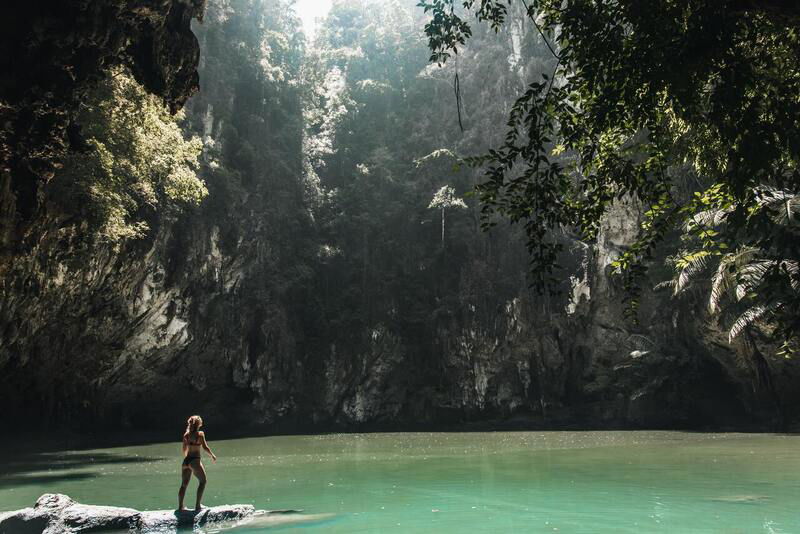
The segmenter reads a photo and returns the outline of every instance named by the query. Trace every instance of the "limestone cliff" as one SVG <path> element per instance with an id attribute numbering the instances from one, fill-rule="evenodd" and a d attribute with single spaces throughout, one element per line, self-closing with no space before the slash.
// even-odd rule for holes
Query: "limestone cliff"
<path id="1" fill-rule="evenodd" d="M 154 239 L 118 251 L 106 250 L 81 254 L 76 230 L 49 233 L 3 280 L 2 332 L 0 343 L 4 416 L 57 424 L 150 428 L 178 425 L 185 414 L 198 411 L 214 424 L 293 430 L 366 426 L 405 427 L 420 424 L 458 424 L 487 420 L 520 426 L 770 428 L 777 424 L 774 401 L 755 390 L 753 374 L 738 362 L 738 355 L 700 322 L 693 310 L 665 304 L 669 296 L 646 295 L 639 328 L 623 317 L 621 294 L 606 274 L 608 259 L 632 236 L 610 219 L 598 246 L 586 248 L 586 293 L 570 308 L 547 307 L 525 292 L 487 315 L 473 309 L 434 325 L 433 346 L 420 359 L 420 343 L 393 325 L 378 324 L 350 340 L 339 335 L 320 339 L 301 322 L 304 299 L 295 287 L 282 290 L 271 284 L 278 259 L 256 224 L 265 215 L 239 198 L 227 223 L 201 213 L 162 223 Z M 788 410 L 794 398 L 788 383 L 779 384 L 782 405 Z M 245 229 L 232 243 L 224 241 L 225 223 Z M 775 376 L 792 376 L 782 367 Z"/>
<path id="2" fill-rule="evenodd" d="M 704 320 L 699 304 L 644 290 L 637 326 L 624 317 L 623 294 L 608 270 L 611 262 L 636 236 L 640 216 L 634 203 L 620 203 L 606 219 L 596 244 L 566 238 L 571 297 L 538 297 L 526 289 L 523 260 L 499 266 L 476 254 L 439 272 L 444 281 L 426 279 L 434 297 L 404 304 L 400 289 L 381 315 L 363 294 L 329 286 L 348 279 L 349 263 L 337 263 L 314 215 L 304 157 L 304 97 L 296 82 L 303 45 L 292 36 L 271 42 L 263 35 L 279 34 L 258 3 L 213 2 L 203 27 L 195 27 L 203 54 L 199 66 L 203 91 L 188 103 L 189 129 L 204 139 L 203 174 L 210 196 L 199 208 L 161 214 L 151 222 L 148 237 L 114 246 L 91 241 L 83 224 L 47 210 L 41 192 L 51 177 L 50 163 L 34 164 L 38 152 L 67 149 L 72 107 L 101 65 L 127 60 L 145 85 L 179 107 L 194 89 L 198 45 L 187 22 L 202 11 L 202 2 L 68 2 L 58 17 L 76 24 L 61 27 L 47 17 L 21 53 L 41 66 L 2 88 L 4 120 L 0 199 L 5 257 L 0 265 L 0 413 L 5 421 L 37 427 L 176 429 L 189 413 L 201 413 L 210 426 L 289 431 L 360 427 L 406 428 L 418 425 L 459 425 L 481 421 L 518 426 L 775 428 L 780 414 L 790 423 L 799 416 L 791 379 L 799 374 L 793 361 L 774 363 L 774 391 L 765 392 L 749 365 L 745 347 L 730 347 Z M 493 275 L 501 269 L 513 270 L 508 283 L 493 285 Z M 358 284 L 368 287 L 367 257 Z M 426 307 L 413 323 L 403 313 Z M 417 274 L 435 263 L 411 265 Z M 342 310 L 358 320 L 340 323 Z M 509 238 L 502 247 L 523 247 Z M 31 112 L 41 120 L 24 122 Z"/>

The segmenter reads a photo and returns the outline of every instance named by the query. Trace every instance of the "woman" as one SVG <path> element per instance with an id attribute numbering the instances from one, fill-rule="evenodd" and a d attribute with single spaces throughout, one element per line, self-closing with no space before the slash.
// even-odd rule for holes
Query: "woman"
<path id="1" fill-rule="evenodd" d="M 192 473 L 198 478 L 199 483 L 198 487 L 195 511 L 200 511 L 202 497 L 206 484 L 206 475 L 204 467 L 201 461 L 201 448 L 205 450 L 212 458 L 215 463 L 217 459 L 207 444 L 204 433 L 200 429 L 204 423 L 199 415 L 194 415 L 187 420 L 187 428 L 183 436 L 182 447 L 184 458 L 182 464 L 182 483 L 179 492 L 179 511 L 186 511 L 184 504 L 184 498 Z"/>

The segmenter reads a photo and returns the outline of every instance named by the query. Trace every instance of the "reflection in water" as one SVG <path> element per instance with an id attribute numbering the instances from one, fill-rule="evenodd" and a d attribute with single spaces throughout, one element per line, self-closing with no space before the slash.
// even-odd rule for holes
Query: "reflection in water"
<path id="1" fill-rule="evenodd" d="M 297 526 L 301 525 L 308 526 L 312 525 L 317 526 L 330 525 L 335 518 L 335 514 L 278 514 L 276 515 L 262 515 L 241 522 L 237 525 L 229 526 L 222 525 L 206 530 L 209 534 L 222 531 L 249 532 L 271 529 L 278 527 Z"/>
<path id="2" fill-rule="evenodd" d="M 426 433 L 271 437 L 221 441 L 213 444 L 220 458 L 218 464 L 205 463 L 210 477 L 205 499 L 208 505 L 246 503 L 261 509 L 304 508 L 312 522 L 305 528 L 322 532 L 515 532 L 720 532 L 800 532 L 795 504 L 800 496 L 800 438 L 794 436 L 652 432 L 501 432 L 497 433 Z M 179 447 L 169 444 L 12 458 L 0 467 L 0 511 L 28 506 L 43 492 L 63 492 L 82 502 L 154 509 L 172 507 L 179 484 Z M 241 532 L 263 532 L 280 520 L 274 517 L 238 527 Z"/>
<path id="3" fill-rule="evenodd" d="M 81 472 L 77 473 L 51 474 L 39 474 L 33 473 L 22 475 L 3 475 L 0 479 L 0 488 L 7 487 L 12 488 L 27 485 L 57 486 L 60 483 L 67 481 L 73 481 L 84 480 L 94 478 L 97 474 Z"/>
<path id="4" fill-rule="evenodd" d="M 104 466 L 123 464 L 151 463 L 163 459 L 158 457 L 149 457 L 101 452 L 88 453 L 72 452 L 63 453 L 48 453 L 26 454 L 10 457 L 0 464 L 0 488 L 6 487 L 11 488 L 28 485 L 52 486 L 65 481 L 76 481 L 94 478 L 100 475 Z"/>

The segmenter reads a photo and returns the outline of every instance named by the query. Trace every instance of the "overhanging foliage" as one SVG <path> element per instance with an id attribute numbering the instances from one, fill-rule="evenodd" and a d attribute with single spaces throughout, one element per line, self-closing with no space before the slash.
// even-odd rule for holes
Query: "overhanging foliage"
<path id="1" fill-rule="evenodd" d="M 553 71 L 532 82 L 510 111 L 505 143 L 469 162 L 485 169 L 486 181 L 478 187 L 486 225 L 494 224 L 497 215 L 525 225 L 535 287 L 547 288 L 561 248 L 551 237 L 553 230 L 567 228 L 589 241 L 597 236 L 603 216 L 619 198 L 634 197 L 646 208 L 640 237 L 616 263 L 634 297 L 647 261 L 668 233 L 707 209 L 710 203 L 727 205 L 724 227 L 706 236 L 705 245 L 713 248 L 749 245 L 778 260 L 797 256 L 797 242 L 786 239 L 759 202 L 759 186 L 769 186 L 795 194 L 800 187 L 800 131 L 797 127 L 800 116 L 800 40 L 797 8 L 790 2 L 583 0 L 533 0 L 525 5 L 525 13 L 551 52 Z M 466 44 L 472 33 L 468 13 L 497 29 L 506 24 L 513 2 L 509 0 L 464 0 L 459 7 L 454 0 L 423 0 L 418 4 L 433 16 L 425 27 L 434 62 L 445 63 Z M 679 186 L 688 172 L 697 179 L 696 195 L 681 194 Z"/>

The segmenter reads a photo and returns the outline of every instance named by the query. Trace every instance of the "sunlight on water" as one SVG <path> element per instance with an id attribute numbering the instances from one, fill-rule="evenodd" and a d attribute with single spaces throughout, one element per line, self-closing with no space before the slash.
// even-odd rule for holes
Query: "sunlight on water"
<path id="1" fill-rule="evenodd" d="M 676 532 L 779 533 L 800 532 L 800 436 L 647 432 L 500 432 L 496 433 L 424 433 L 299 436 L 240 439 L 210 443 L 221 460 L 216 464 L 205 461 L 210 476 L 204 504 L 249 503 L 265 509 L 299 508 L 310 514 L 333 514 L 330 518 L 292 527 L 321 532 Z M 30 506 L 43 492 L 63 492 L 81 502 L 153 509 L 173 507 L 179 481 L 179 443 L 10 457 L 0 463 L 0 511 Z M 237 529 L 241 533 L 264 532 L 274 525 Z M 193 480 L 186 500 L 191 504 L 196 484 Z"/>

